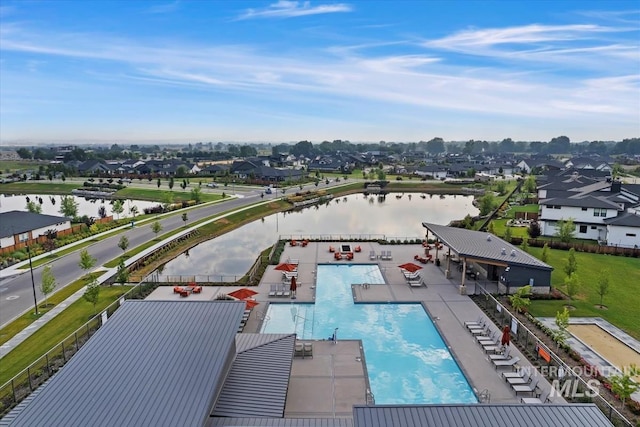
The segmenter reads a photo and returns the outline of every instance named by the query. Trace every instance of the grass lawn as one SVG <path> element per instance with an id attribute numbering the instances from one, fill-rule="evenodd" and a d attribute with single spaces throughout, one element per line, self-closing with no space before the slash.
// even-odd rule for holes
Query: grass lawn
<path id="1" fill-rule="evenodd" d="M 636 258 L 576 252 L 576 258 L 578 265 L 577 273 L 581 283 L 580 289 L 575 299 L 569 303 L 577 308 L 569 313 L 573 317 L 601 317 L 620 328 L 634 337 L 640 340 L 640 323 L 638 317 L 640 302 L 640 296 L 635 285 L 640 282 L 640 259 Z M 552 274 L 552 285 L 565 291 L 564 282 L 565 275 L 563 269 L 568 257 L 568 251 L 550 249 L 550 256 L 547 262 L 555 268 Z M 556 312 L 562 310 L 562 306 L 570 302 L 566 300 L 555 301 L 532 301 L 529 311 L 535 316 L 555 317 Z M 603 299 L 603 304 L 609 308 L 604 310 L 594 307 L 601 302 L 597 290 L 597 280 L 599 273 L 608 270 L 609 284 L 608 292 Z M 530 248 L 529 252 L 536 257 L 540 257 L 542 248 Z"/>
<path id="2" fill-rule="evenodd" d="M 14 183 L 2 184 L 1 188 L 3 193 L 12 194 L 30 193 L 37 194 L 70 194 L 73 189 L 79 188 L 82 186 L 77 183 L 68 183 L 59 181 L 57 182 L 52 182 L 44 180 L 39 181 L 19 182 Z"/>
<path id="3" fill-rule="evenodd" d="M 505 233 L 506 229 L 506 224 L 509 219 L 495 219 L 491 221 L 494 231 L 497 236 L 503 237 Z M 512 235 L 512 237 L 522 237 L 520 238 L 528 237 L 527 231 L 529 227 L 510 227 Z"/>
<path id="4" fill-rule="evenodd" d="M 170 192 L 165 189 L 150 189 L 127 187 L 116 192 L 115 195 L 122 198 L 163 202 L 165 194 Z M 183 201 L 191 200 L 191 196 L 190 189 L 183 191 L 178 185 L 178 190 L 172 191 L 171 192 L 173 196 L 173 202 L 175 203 Z M 203 191 L 201 193 L 201 201 L 204 202 L 213 201 L 222 199 L 221 194 L 214 194 Z"/>
<path id="5" fill-rule="evenodd" d="M 0 172 L 4 174 L 12 173 L 23 170 L 32 170 L 37 172 L 40 165 L 47 166 L 48 162 L 42 162 L 31 160 L 0 160 Z"/>
<path id="6" fill-rule="evenodd" d="M 92 305 L 84 299 L 80 299 L 71 305 L 50 321 L 4 357 L 2 359 L 2 369 L 0 373 L 0 384 L 4 384 L 32 363 L 66 338 L 87 322 L 94 309 Z M 115 286 L 111 287 L 101 287 L 99 301 L 95 308 L 97 313 L 103 310 L 131 288 L 127 286 Z"/>

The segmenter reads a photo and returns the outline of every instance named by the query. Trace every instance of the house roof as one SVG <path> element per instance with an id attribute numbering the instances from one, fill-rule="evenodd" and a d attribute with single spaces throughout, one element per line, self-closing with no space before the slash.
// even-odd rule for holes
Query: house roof
<path id="1" fill-rule="evenodd" d="M 43 228 L 68 221 L 70 220 L 70 218 L 59 216 L 40 214 L 23 211 L 11 211 L 4 213 L 0 213 L 0 238 L 10 237 L 16 234 L 24 233 L 36 229 Z"/>
<path id="2" fill-rule="evenodd" d="M 243 334 L 236 335 L 236 358 L 227 377 L 213 412 L 211 416 L 228 417 L 283 417 L 291 370 L 295 338 L 294 334 Z"/>
<path id="3" fill-rule="evenodd" d="M 640 227 L 640 216 L 628 212 L 619 215 L 616 217 L 603 220 L 608 225 L 619 226 L 636 227 Z"/>
<path id="4" fill-rule="evenodd" d="M 12 426 L 54 425 L 77 426 L 188 426 L 204 425 L 222 386 L 227 369 L 235 355 L 235 336 L 245 308 L 243 301 L 147 301 L 127 300 L 50 382 L 14 419 Z"/>
<path id="5" fill-rule="evenodd" d="M 581 426 L 600 427 L 612 427 L 613 425 L 598 408 L 595 404 L 554 404 L 536 405 L 492 404 L 472 405 L 453 404 L 449 405 L 418 405 L 396 406 L 383 405 L 369 406 L 354 406 L 354 427 L 390 427 L 394 426 L 413 427 L 529 427 L 534 426 L 557 427 L 577 427 Z"/>
<path id="6" fill-rule="evenodd" d="M 252 417 L 254 418 L 245 417 L 241 418 L 237 417 L 219 417 L 217 418 L 211 418 L 207 424 L 207 427 L 220 427 L 224 426 L 233 427 L 353 427 L 353 418 L 278 418 Z"/>
<path id="7" fill-rule="evenodd" d="M 446 245 L 462 257 L 466 257 L 501 262 L 510 265 L 520 265 L 539 269 L 552 270 L 553 268 L 549 265 L 528 254 L 515 246 L 489 233 L 428 223 L 422 223 L 423 226 L 432 232 Z"/>
<path id="8" fill-rule="evenodd" d="M 539 205 L 555 205 L 573 207 L 602 208 L 609 209 L 617 209 L 620 207 L 614 203 L 602 198 L 590 196 L 579 198 L 556 198 L 546 199 L 539 201 Z"/>

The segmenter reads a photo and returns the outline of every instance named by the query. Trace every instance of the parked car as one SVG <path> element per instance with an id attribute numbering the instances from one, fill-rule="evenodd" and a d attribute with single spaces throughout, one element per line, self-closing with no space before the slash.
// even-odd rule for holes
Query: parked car
<path id="1" fill-rule="evenodd" d="M 218 184 L 214 182 L 209 182 L 211 183 L 207 183 L 206 186 L 212 188 L 218 188 Z"/>

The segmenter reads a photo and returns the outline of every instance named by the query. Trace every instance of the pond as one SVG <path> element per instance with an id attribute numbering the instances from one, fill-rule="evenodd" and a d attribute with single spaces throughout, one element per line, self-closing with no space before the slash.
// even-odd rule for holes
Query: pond
<path id="1" fill-rule="evenodd" d="M 59 195 L 37 195 L 33 194 L 23 195 L 10 195 L 0 194 L 0 212 L 2 213 L 16 210 L 19 211 L 27 211 L 27 198 L 31 201 L 42 205 L 42 214 L 58 216 L 63 216 L 60 212 L 61 200 L 63 196 Z M 106 210 L 106 215 L 109 216 L 113 215 L 116 220 L 119 216 L 112 213 L 112 201 L 108 199 L 88 199 L 84 197 L 76 196 L 71 196 L 78 204 L 78 216 L 85 216 L 99 218 L 99 209 L 103 206 Z M 130 212 L 131 207 L 136 206 L 138 210 L 138 214 L 142 214 L 144 208 L 158 206 L 159 202 L 153 202 L 137 200 L 126 200 L 124 204 L 124 211 L 119 217 L 122 218 L 133 216 Z"/>
<path id="2" fill-rule="evenodd" d="M 421 222 L 429 222 L 446 225 L 452 220 L 461 219 L 468 214 L 477 215 L 478 211 L 472 204 L 472 196 L 408 194 L 396 194 L 392 193 L 383 198 L 358 194 L 337 198 L 325 204 L 311 207 L 298 211 L 271 215 L 216 238 L 198 245 L 167 263 L 156 272 L 161 275 L 178 276 L 207 275 L 210 281 L 235 281 L 246 273 L 263 250 L 273 245 L 279 237 L 319 235 L 369 235 L 373 237 L 380 237 L 408 239 L 423 238 L 426 233 Z"/>

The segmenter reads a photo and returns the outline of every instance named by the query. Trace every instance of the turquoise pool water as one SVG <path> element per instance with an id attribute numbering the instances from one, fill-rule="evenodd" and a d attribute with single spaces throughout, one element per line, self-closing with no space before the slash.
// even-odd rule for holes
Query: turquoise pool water
<path id="1" fill-rule="evenodd" d="M 419 304 L 354 304 L 351 289 L 352 283 L 368 283 L 372 286 L 384 285 L 384 279 L 377 265 L 318 265 L 316 297 L 315 304 L 270 304 L 261 332 L 266 333 L 296 333 L 301 339 L 329 339 L 337 327 L 337 339 L 362 339 L 371 388 L 377 404 L 477 403 L 477 399 L 467 381 L 423 307 Z"/>

